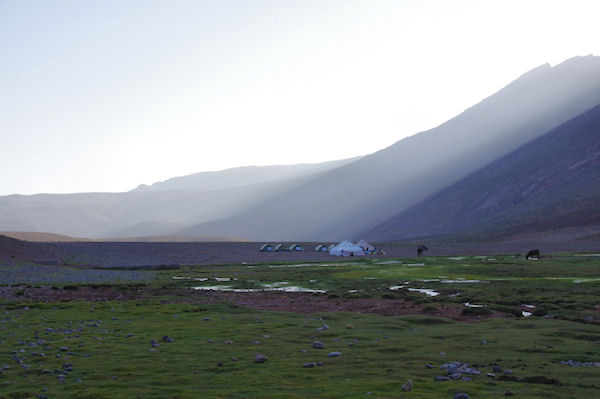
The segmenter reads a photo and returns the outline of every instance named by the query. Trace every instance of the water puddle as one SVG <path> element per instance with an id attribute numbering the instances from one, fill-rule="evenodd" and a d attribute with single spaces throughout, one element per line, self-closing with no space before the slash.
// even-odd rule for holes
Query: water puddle
<path id="1" fill-rule="evenodd" d="M 337 267 L 355 265 L 361 265 L 361 263 L 352 262 L 348 262 L 346 263 L 325 263 L 321 264 L 317 263 L 292 264 L 284 265 L 269 265 L 269 268 L 289 268 L 312 267 Z"/>
<path id="2" fill-rule="evenodd" d="M 240 292 L 238 293 L 253 292 L 279 291 L 286 292 L 296 292 L 319 293 L 324 293 L 327 291 L 323 290 L 309 289 L 307 288 L 296 286 L 274 287 L 270 288 L 269 287 L 261 288 L 231 288 L 231 286 L 221 285 L 216 285 L 214 286 L 202 286 L 192 287 L 193 290 L 209 291 Z"/>
<path id="3" fill-rule="evenodd" d="M 412 288 L 408 288 L 408 291 L 415 292 L 417 292 L 425 294 L 428 296 L 436 296 L 440 295 L 440 293 L 432 289 L 428 289 L 420 288 L 422 289 Z"/>
<path id="4" fill-rule="evenodd" d="M 482 305 L 472 304 L 468 302 L 464 303 L 464 306 L 474 308 L 481 308 L 485 306 L 486 305 Z"/>

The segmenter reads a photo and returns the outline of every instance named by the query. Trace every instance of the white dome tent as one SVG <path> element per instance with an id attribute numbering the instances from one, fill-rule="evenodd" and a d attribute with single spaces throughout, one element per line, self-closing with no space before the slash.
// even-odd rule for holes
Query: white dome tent
<path id="1" fill-rule="evenodd" d="M 356 245 L 362 248 L 366 253 L 373 252 L 377 249 L 362 238 Z"/>
<path id="2" fill-rule="evenodd" d="M 360 247 L 347 240 L 334 246 L 329 250 L 329 254 L 333 256 L 364 256 L 364 250 Z"/>

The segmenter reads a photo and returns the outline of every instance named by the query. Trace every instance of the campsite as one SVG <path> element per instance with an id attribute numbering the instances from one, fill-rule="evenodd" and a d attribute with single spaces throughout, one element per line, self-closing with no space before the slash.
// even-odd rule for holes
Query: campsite
<path id="1" fill-rule="evenodd" d="M 2 309 L 0 397 L 86 397 L 103 398 L 136 397 L 218 398 L 223 397 L 382 397 L 451 398 L 462 392 L 473 398 L 514 396 L 555 398 L 592 397 L 597 393 L 600 368 L 600 279 L 596 253 L 543 253 L 541 260 L 526 260 L 524 253 L 505 254 L 416 256 L 415 246 L 404 248 L 413 252 L 410 257 L 374 256 L 338 257 L 311 251 L 263 254 L 271 260 L 180 265 L 169 268 L 95 268 L 79 264 L 76 269 L 88 274 L 78 282 L 59 280 L 71 266 L 46 266 L 22 260 L 0 270 L 5 285 L 0 288 Z M 327 258 L 307 260 L 277 259 L 277 256 L 309 255 Z M 60 273 L 35 275 L 32 269 L 53 267 Z M 124 274 L 105 279 L 106 271 Z M 259 244 L 254 244 L 251 252 L 261 254 Z M 410 379 L 411 391 L 401 389 Z"/>

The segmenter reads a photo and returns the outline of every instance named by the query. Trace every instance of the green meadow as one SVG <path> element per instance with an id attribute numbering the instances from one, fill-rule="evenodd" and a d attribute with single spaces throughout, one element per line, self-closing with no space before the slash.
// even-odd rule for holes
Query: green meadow
<path id="1" fill-rule="evenodd" d="M 309 263 L 242 264 L 223 266 L 190 266 L 176 270 L 160 271 L 144 286 L 105 285 L 102 289 L 141 289 L 162 294 L 135 300 L 94 302 L 90 301 L 43 302 L 2 300 L 0 306 L 0 398 L 364 398 L 451 398 L 462 391 L 472 398 L 504 398 L 508 390 L 521 398 L 597 398 L 600 392 L 600 350 L 600 257 L 580 254 L 559 254 L 536 261 L 525 261 L 522 257 L 503 255 L 484 257 L 429 257 L 394 260 L 370 259 Z M 343 301 L 360 298 L 401 299 L 420 305 L 422 314 L 398 316 L 345 312 L 305 314 L 257 311 L 227 302 L 202 304 L 203 289 L 238 290 L 304 291 L 316 298 Z M 456 380 L 434 381 L 435 377 L 448 375 L 442 365 L 452 362 L 467 363 L 481 374 L 464 374 Z M 466 323 L 428 314 L 444 307 L 460 307 L 465 315 L 478 317 Z M 413 384 L 412 391 L 402 391 L 400 386 L 410 379 Z M 264 363 L 254 363 L 257 353 L 268 357 Z M 323 350 L 312 347 L 316 340 L 324 345 Z M 408 289 L 429 290 L 430 295 Z"/>

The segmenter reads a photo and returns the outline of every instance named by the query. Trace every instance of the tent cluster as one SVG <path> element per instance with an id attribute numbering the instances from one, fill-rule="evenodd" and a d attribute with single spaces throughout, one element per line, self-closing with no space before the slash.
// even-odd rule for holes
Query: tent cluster
<path id="1" fill-rule="evenodd" d="M 366 254 L 382 253 L 375 248 L 375 247 L 364 240 L 361 240 L 355 244 L 347 240 L 341 242 L 338 244 L 330 244 L 332 245 L 322 244 L 316 245 L 314 249 L 315 252 L 327 252 L 331 255 L 336 256 L 363 256 Z M 270 244 L 263 244 L 260 248 L 260 252 L 281 252 L 304 251 L 304 248 L 298 244 L 294 244 L 288 247 L 284 244 L 278 244 L 274 246 Z"/>
<path id="2" fill-rule="evenodd" d="M 329 254 L 335 256 L 364 256 L 365 254 L 378 253 L 377 249 L 375 247 L 364 240 L 360 240 L 359 242 L 355 244 L 347 240 L 345 240 L 336 245 L 329 247 Z"/>
<path id="3" fill-rule="evenodd" d="M 260 248 L 261 253 L 262 252 L 285 252 L 300 251 L 304 251 L 304 248 L 299 244 L 292 244 L 292 245 L 288 247 L 284 244 L 278 244 L 274 247 L 270 244 L 263 244 Z"/>

